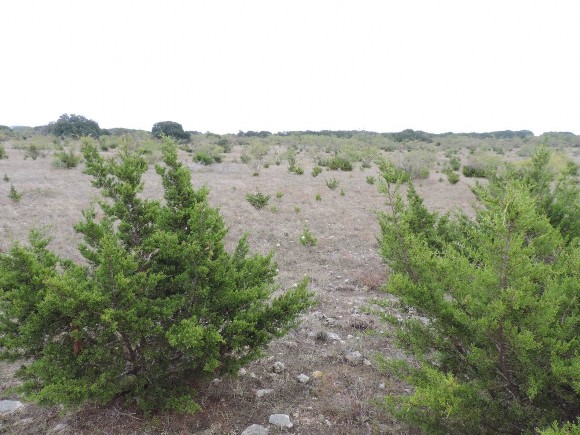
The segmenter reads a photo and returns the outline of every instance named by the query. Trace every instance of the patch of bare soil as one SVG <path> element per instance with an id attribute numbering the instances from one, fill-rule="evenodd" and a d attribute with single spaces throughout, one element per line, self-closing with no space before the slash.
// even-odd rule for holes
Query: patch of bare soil
<path id="1" fill-rule="evenodd" d="M 393 330 L 372 311 L 379 309 L 372 300 L 387 297 L 380 289 L 387 277 L 387 269 L 379 254 L 377 212 L 385 209 L 384 200 L 377 187 L 366 182 L 367 175 L 379 176 L 376 168 L 346 172 L 325 171 L 315 178 L 311 176 L 312 162 L 304 156 L 299 162 L 305 169 L 304 175 L 289 173 L 285 164 L 262 169 L 259 176 L 253 176 L 250 167 L 236 161 L 240 150 L 235 150 L 223 163 L 208 167 L 194 164 L 185 153 L 195 186 L 208 185 L 212 204 L 219 207 L 229 228 L 227 243 L 230 250 L 246 231 L 252 251 L 262 253 L 273 252 L 279 267 L 278 283 L 281 289 L 289 288 L 306 276 L 311 277 L 311 287 L 318 297 L 318 305 L 304 315 L 300 326 L 288 335 L 274 342 L 265 350 L 264 358 L 249 365 L 236 379 L 218 379 L 198 391 L 197 399 L 204 409 L 193 417 L 166 413 L 149 418 L 115 404 L 106 407 L 86 406 L 72 411 L 29 404 L 14 413 L 0 416 L 0 433 L 45 433 L 56 428 L 62 433 L 177 433 L 238 434 L 253 423 L 268 426 L 269 415 L 276 413 L 288 414 L 294 426 L 282 433 L 317 434 L 414 433 L 373 404 L 389 393 L 405 391 L 406 386 L 378 370 L 375 356 L 397 357 L 402 356 L 392 343 Z M 0 176 L 7 174 L 15 188 L 24 195 L 18 204 L 7 198 L 11 183 L 0 181 L 0 250 L 5 251 L 15 241 L 24 242 L 31 227 L 45 226 L 53 238 L 51 248 L 63 256 L 81 261 L 77 248 L 79 239 L 72 228 L 97 195 L 81 167 L 70 170 L 53 168 L 50 157 L 24 160 L 22 152 L 7 146 L 9 159 L 0 161 Z M 464 178 L 456 186 L 440 180 L 441 174 L 432 172 L 428 179 L 417 181 L 417 188 L 429 207 L 437 210 L 466 209 L 474 199 Z M 14 383 L 14 365 L 0 363 L 0 399 L 19 399 L 6 394 L 4 387 Z M 145 176 L 145 196 L 158 197 L 162 194 L 159 181 L 152 168 Z M 245 199 L 246 194 L 258 191 L 271 196 L 269 206 L 257 211 Z M 299 240 L 306 224 L 319 243 L 313 247 L 303 246 Z M 324 182 L 335 177 L 339 182 L 338 190 L 330 190 Z M 346 356 L 358 351 L 362 359 L 350 361 Z M 272 370 L 277 361 L 285 366 L 278 374 Z M 309 377 L 305 383 L 297 379 L 301 373 Z M 258 398 L 257 390 L 272 390 Z M 393 313 L 402 316 L 409 313 Z"/>

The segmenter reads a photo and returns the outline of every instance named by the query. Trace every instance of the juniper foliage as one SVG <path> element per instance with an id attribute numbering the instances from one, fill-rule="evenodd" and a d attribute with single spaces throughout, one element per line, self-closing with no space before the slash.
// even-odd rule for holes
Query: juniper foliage
<path id="1" fill-rule="evenodd" d="M 87 171 L 102 194 L 99 213 L 94 209 L 84 210 L 84 220 L 74 227 L 85 239 L 79 250 L 86 260 L 86 266 L 61 258 L 48 249 L 49 240 L 36 231 L 31 234 L 29 246 L 16 245 L 0 256 L 0 356 L 6 359 L 24 359 L 28 361 L 18 373 L 25 380 L 22 389 L 29 397 L 43 403 L 75 404 L 90 401 L 105 403 L 120 397 L 146 411 L 166 409 L 194 412 L 198 407 L 194 400 L 195 386 L 217 376 L 236 373 L 240 367 L 260 356 L 260 352 L 269 341 L 285 333 L 296 324 L 299 315 L 312 304 L 306 281 L 274 298 L 276 267 L 271 255 L 250 255 L 246 236 L 241 239 L 232 254 L 224 249 L 225 226 L 219 211 L 208 204 L 208 189 L 193 189 L 189 171 L 178 162 L 175 145 L 167 139 L 163 153 L 163 164 L 156 167 L 164 188 L 164 201 L 143 199 L 140 193 L 143 188 L 142 176 L 149 167 L 142 157 L 125 149 L 117 159 L 104 159 L 93 144 L 88 143 L 82 148 Z"/>
<path id="2" fill-rule="evenodd" d="M 487 186 L 478 185 L 473 189 L 480 204 L 473 220 L 461 214 L 452 217 L 429 212 L 410 183 L 406 201 L 401 193 L 402 181 L 393 182 L 391 173 L 384 174 L 384 190 L 390 210 L 380 215 L 382 255 L 392 270 L 385 290 L 400 297 L 402 306 L 415 307 L 416 312 L 398 325 L 398 344 L 412 356 L 411 360 L 382 360 L 384 368 L 412 384 L 413 392 L 408 395 L 393 395 L 386 398 L 384 404 L 395 416 L 421 428 L 427 433 L 455 434 L 474 433 L 526 433 L 575 420 L 580 409 L 580 250 L 580 241 L 574 227 L 579 200 L 577 181 L 564 173 L 554 187 L 543 169 L 547 161 L 546 150 L 539 148 L 530 165 L 521 170 L 509 171 L 504 177 L 491 179 Z"/>

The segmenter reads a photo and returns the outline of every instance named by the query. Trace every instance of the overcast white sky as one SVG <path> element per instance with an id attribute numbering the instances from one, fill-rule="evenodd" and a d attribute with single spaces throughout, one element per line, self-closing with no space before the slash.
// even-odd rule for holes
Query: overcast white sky
<path id="1" fill-rule="evenodd" d="M 102 128 L 123 127 L 150 130 L 155 122 L 169 120 L 181 123 L 185 129 L 221 133 L 254 130 L 272 131 L 338 129 L 397 131 L 407 128 L 432 132 L 453 132 L 531 129 L 536 135 L 546 131 L 572 131 L 580 135 L 580 0 L 401 0 L 397 1 L 333 0 L 189 0 L 3 0 L 0 9 L 0 125 L 44 125 L 65 113 L 83 115 L 98 122 Z"/>

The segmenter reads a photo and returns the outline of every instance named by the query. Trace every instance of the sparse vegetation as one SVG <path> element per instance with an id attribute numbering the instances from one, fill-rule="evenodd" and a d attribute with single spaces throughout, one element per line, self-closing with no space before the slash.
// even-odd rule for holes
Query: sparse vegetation
<path id="1" fill-rule="evenodd" d="M 256 192 L 258 193 L 248 193 L 246 196 L 247 201 L 254 207 L 257 209 L 261 209 L 263 208 L 268 204 L 270 197 L 269 195 L 265 195 L 260 192 Z"/>
<path id="2" fill-rule="evenodd" d="M 72 150 L 67 151 L 63 150 L 55 153 L 54 156 L 54 163 L 53 161 L 54 166 L 58 168 L 69 169 L 77 167 L 81 161 L 81 157 Z"/>
<path id="3" fill-rule="evenodd" d="M 5 149 L 4 145 L 0 143 L 0 159 L 7 159 L 8 157 L 8 156 Z"/>
<path id="4" fill-rule="evenodd" d="M 295 165 L 291 167 L 289 167 L 289 172 L 290 172 L 294 173 L 298 175 L 302 175 L 304 174 L 304 170 L 302 167 Z"/>
<path id="5" fill-rule="evenodd" d="M 332 170 L 352 171 L 353 167 L 352 162 L 343 156 L 337 155 L 325 162 L 325 166 Z"/>
<path id="6" fill-rule="evenodd" d="M 340 183 L 338 179 L 334 178 L 329 178 L 331 179 L 326 179 L 325 182 L 326 186 L 330 189 L 333 190 L 337 189 Z"/>
<path id="7" fill-rule="evenodd" d="M 459 171 L 461 166 L 461 162 L 459 158 L 456 156 L 452 156 L 449 161 L 449 167 L 454 171 Z"/>
<path id="8" fill-rule="evenodd" d="M 22 194 L 16 190 L 16 189 L 12 183 L 10 189 L 8 196 L 13 202 L 18 202 L 21 200 L 22 196 Z"/>
<path id="9" fill-rule="evenodd" d="M 312 247 L 317 245 L 317 240 L 315 236 L 311 233 L 309 228 L 308 225 L 305 225 L 301 236 L 299 240 L 300 240 L 300 243 L 304 246 L 308 246 Z"/>
<path id="10" fill-rule="evenodd" d="M 487 169 L 483 167 L 474 166 L 470 165 L 464 165 L 462 169 L 462 173 L 465 177 L 469 177 L 486 178 L 488 173 Z"/>
<path id="11" fill-rule="evenodd" d="M 317 177 L 323 171 L 321 167 L 319 166 L 315 166 L 312 170 L 311 174 L 312 176 L 313 177 Z"/>
<path id="12" fill-rule="evenodd" d="M 24 159 L 31 158 L 32 160 L 36 160 L 41 154 L 41 150 L 39 148 L 36 144 L 32 143 L 27 146 L 24 155 Z"/>
<path id="13" fill-rule="evenodd" d="M 222 159 L 219 153 L 215 149 L 213 152 L 209 150 L 200 150 L 195 153 L 193 157 L 194 161 L 200 163 L 204 165 L 210 165 L 214 163 L 221 163 Z"/>
<path id="14" fill-rule="evenodd" d="M 460 179 L 459 175 L 452 170 L 450 169 L 449 169 L 445 171 L 445 173 L 450 184 L 454 184 L 458 183 Z"/>

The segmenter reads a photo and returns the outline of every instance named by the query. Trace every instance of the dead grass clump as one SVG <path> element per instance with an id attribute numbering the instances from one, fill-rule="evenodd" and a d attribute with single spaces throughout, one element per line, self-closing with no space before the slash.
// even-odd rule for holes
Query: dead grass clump
<path id="1" fill-rule="evenodd" d="M 369 270 L 365 270 L 358 273 L 355 277 L 355 284 L 359 286 L 363 287 L 370 291 L 376 291 L 380 290 L 383 285 L 386 281 L 388 277 L 386 271 Z"/>

